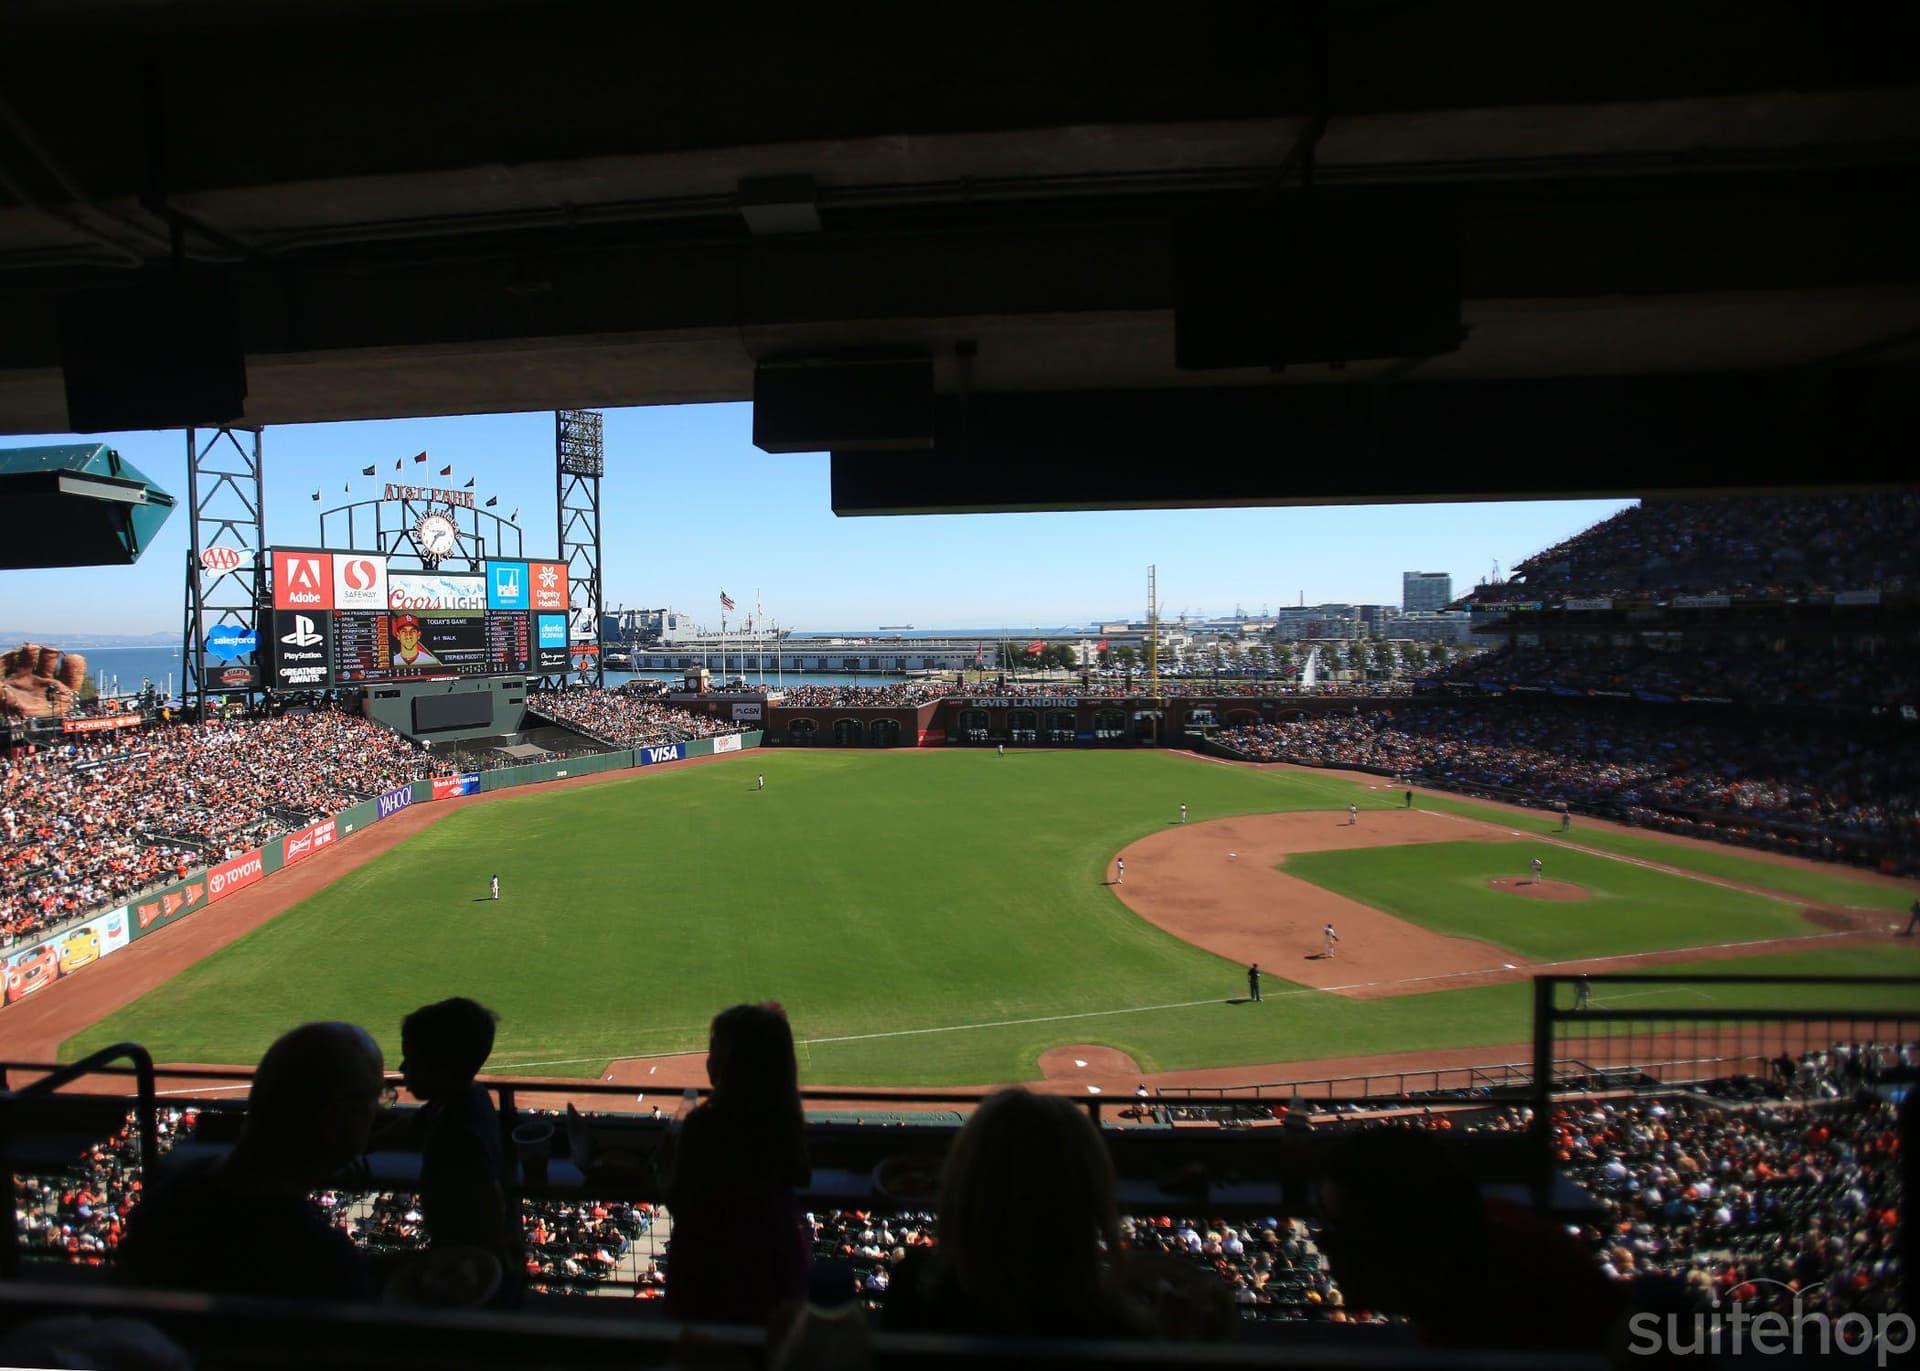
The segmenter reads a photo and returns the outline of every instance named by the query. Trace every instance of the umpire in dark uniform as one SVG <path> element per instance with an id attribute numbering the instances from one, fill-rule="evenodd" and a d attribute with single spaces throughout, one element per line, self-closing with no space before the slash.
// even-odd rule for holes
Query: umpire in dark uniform
<path id="1" fill-rule="evenodd" d="M 1247 973 L 1248 991 L 1249 999 L 1253 1002 L 1261 1002 L 1261 997 L 1260 983 L 1261 975 L 1257 962 L 1250 965 Z"/>

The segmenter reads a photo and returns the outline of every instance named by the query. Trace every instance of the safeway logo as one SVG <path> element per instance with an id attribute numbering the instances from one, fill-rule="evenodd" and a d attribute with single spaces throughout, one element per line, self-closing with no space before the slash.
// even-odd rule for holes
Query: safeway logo
<path id="1" fill-rule="evenodd" d="M 200 559 L 202 567 L 208 571 L 224 573 L 237 569 L 243 562 L 242 553 L 238 550 L 226 547 L 211 547 L 201 550 Z"/>
<path id="2" fill-rule="evenodd" d="M 316 632 L 313 620 L 303 615 L 297 615 L 294 632 L 282 636 L 280 641 L 294 646 L 309 647 L 317 644 L 322 641 L 322 635 Z"/>
<path id="3" fill-rule="evenodd" d="M 334 561 L 334 587 L 333 604 L 335 609 L 362 609 L 379 610 L 387 607 L 388 591 L 387 565 L 384 557 L 360 555 L 336 555 Z"/>

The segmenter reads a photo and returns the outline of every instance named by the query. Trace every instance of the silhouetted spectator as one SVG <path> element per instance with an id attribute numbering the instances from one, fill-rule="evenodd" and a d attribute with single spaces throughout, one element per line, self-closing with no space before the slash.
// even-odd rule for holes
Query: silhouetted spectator
<path id="1" fill-rule="evenodd" d="M 1091 1120 L 1068 1100 L 1011 1088 L 983 1100 L 951 1145 L 939 1192 L 938 1246 L 902 1263 L 889 1290 L 888 1314 L 895 1327 L 946 1331 L 1090 1337 L 1146 1336 L 1152 1331 L 1148 1318 L 1132 1309 L 1121 1290 L 1119 1225 L 1112 1162 Z M 1050 1241 L 1027 1244 L 1008 1240 L 1008 1215 L 1050 1214 Z"/>
<path id="2" fill-rule="evenodd" d="M 668 1206 L 673 1218 L 666 1303 L 671 1316 L 695 1321 L 765 1323 L 775 1306 L 804 1295 L 810 1257 L 794 1192 L 810 1180 L 791 1028 L 778 1005 L 742 1005 L 725 1010 L 712 1021 L 706 1066 L 713 1094 L 685 1118 L 666 1158 Z"/>
<path id="3" fill-rule="evenodd" d="M 498 1117 L 490 1092 L 474 1080 L 493 1048 L 497 1015 L 470 999 L 455 997 L 418 1009 L 403 1020 L 401 1072 L 409 1093 L 422 1100 L 420 1205 L 431 1246 L 470 1245 L 496 1255 L 506 1275 L 500 1295 L 503 1300 L 516 1295 L 524 1263 L 515 1240 L 506 1197 L 507 1178 Z"/>
<path id="4" fill-rule="evenodd" d="M 190 1168 L 164 1181 L 134 1210 L 120 1251 L 123 1271 L 134 1283 L 220 1292 L 339 1299 L 371 1298 L 375 1291 L 368 1264 L 348 1239 L 329 1225 L 309 1195 L 364 1152 L 383 1089 L 383 1054 L 369 1034 L 354 1024 L 325 1022 L 304 1025 L 285 1034 L 270 1047 L 256 1070 L 241 1138 L 226 1159 Z"/>
<path id="5" fill-rule="evenodd" d="M 1395 1125 L 1343 1137 L 1330 1155 L 1323 1197 L 1326 1225 L 1321 1241 L 1348 1305 L 1408 1315 L 1426 1340 L 1438 1345 L 1601 1351 L 1614 1322 L 1626 1309 L 1625 1295 L 1564 1232 L 1528 1212 L 1484 1203 L 1474 1183 L 1431 1132 Z M 1486 1300 L 1498 1291 L 1501 1315 L 1489 1318 Z"/>

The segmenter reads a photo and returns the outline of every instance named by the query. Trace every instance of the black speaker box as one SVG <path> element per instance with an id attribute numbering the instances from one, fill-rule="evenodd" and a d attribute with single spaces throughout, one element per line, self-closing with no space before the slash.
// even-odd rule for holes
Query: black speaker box
<path id="1" fill-rule="evenodd" d="M 58 334 L 68 407 L 68 428 L 74 432 L 103 432 L 222 424 L 242 419 L 247 391 L 245 360 L 235 330 L 232 303 L 225 282 L 217 277 L 172 276 L 121 287 L 62 296 L 58 306 Z"/>
<path id="2" fill-rule="evenodd" d="M 753 424 L 753 443 L 768 453 L 829 451 L 928 450 L 934 445 L 934 378 L 931 360 L 917 359 L 821 363 L 766 363 L 756 367 Z"/>

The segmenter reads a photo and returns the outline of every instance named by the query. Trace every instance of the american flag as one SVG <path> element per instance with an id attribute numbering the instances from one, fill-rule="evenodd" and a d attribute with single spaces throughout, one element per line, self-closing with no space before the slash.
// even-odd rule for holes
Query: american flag
<path id="1" fill-rule="evenodd" d="M 730 612 L 736 608 L 735 601 L 730 598 L 723 589 L 720 594 L 720 602 L 723 609 Z"/>

